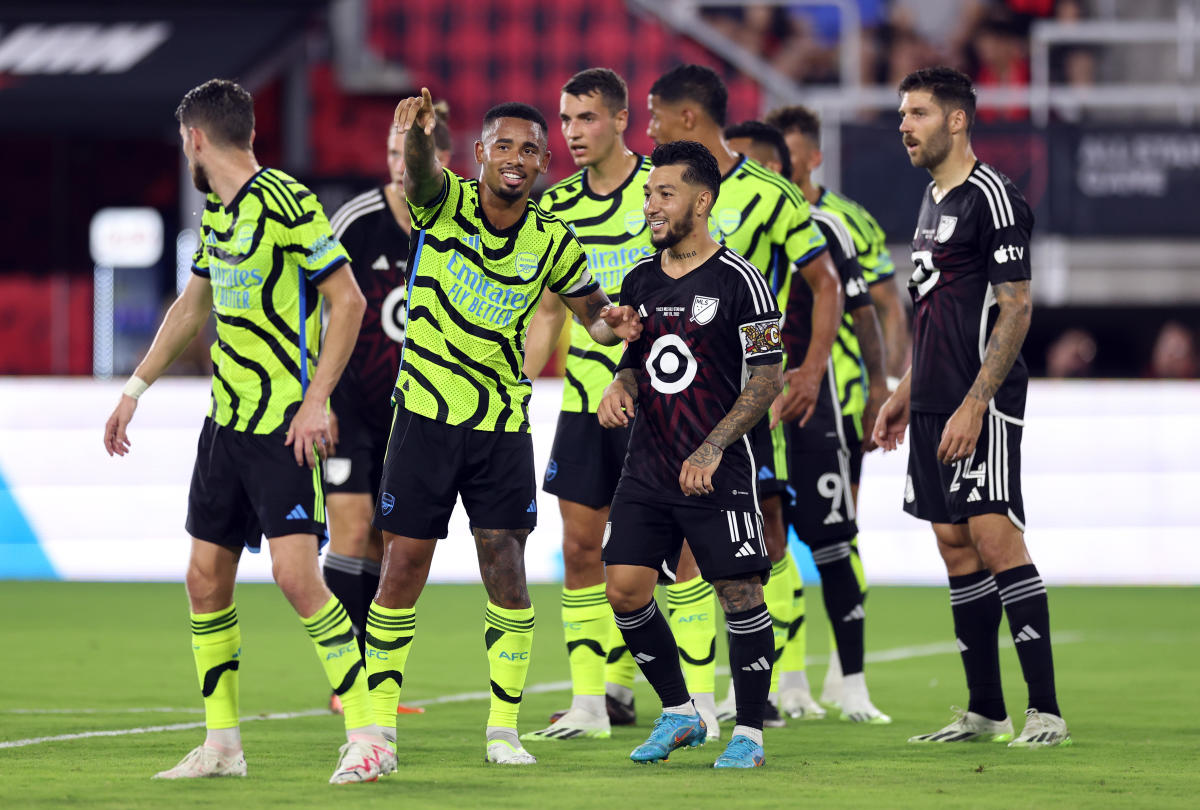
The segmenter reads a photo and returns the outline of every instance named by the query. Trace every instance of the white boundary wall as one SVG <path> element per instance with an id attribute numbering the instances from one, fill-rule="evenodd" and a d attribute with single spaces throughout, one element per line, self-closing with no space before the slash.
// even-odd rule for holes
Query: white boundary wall
<path id="1" fill-rule="evenodd" d="M 199 424 L 209 405 L 207 380 L 163 379 L 142 397 L 131 432 L 132 453 L 124 458 L 108 458 L 101 445 L 102 428 L 123 383 L 84 379 L 0 378 L 0 499 L 11 496 L 0 529 L 0 577 L 18 575 L 3 560 L 29 554 L 34 540 L 49 563 L 38 576 L 77 580 L 180 580 L 184 571 L 189 544 L 182 525 Z M 1029 547 L 1045 579 L 1053 583 L 1200 585 L 1200 382 L 1059 382 L 1037 381 L 1032 385 L 1022 455 Z M 860 544 L 870 583 L 944 584 L 944 573 L 929 529 L 900 510 L 907 450 L 885 456 L 874 452 L 865 462 L 860 508 Z M 554 582 L 561 580 L 560 523 L 555 499 L 539 492 L 539 527 L 528 541 L 527 570 L 531 581 Z M 478 569 L 464 514 L 459 506 L 434 560 L 431 582 L 478 581 Z M 539 475 L 544 468 L 552 439 L 562 382 L 546 379 L 537 383 L 531 411 Z M 243 556 L 242 579 L 269 580 L 267 552 Z"/>

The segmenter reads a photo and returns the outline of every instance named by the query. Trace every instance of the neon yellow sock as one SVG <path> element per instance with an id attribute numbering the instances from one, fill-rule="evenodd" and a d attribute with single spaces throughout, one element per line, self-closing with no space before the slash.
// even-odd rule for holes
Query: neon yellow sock
<path id="1" fill-rule="evenodd" d="M 610 627 L 615 627 L 613 612 L 606 598 L 605 583 L 579 589 L 562 589 L 562 620 L 574 695 L 605 695 L 605 668 Z"/>
<path id="2" fill-rule="evenodd" d="M 332 596 L 316 613 L 302 621 L 312 640 L 329 682 L 334 691 L 342 700 L 345 725 L 348 730 L 370 726 L 373 722 L 368 705 L 368 688 L 362 659 L 350 619 L 345 609 L 336 597 Z"/>
<path id="3" fill-rule="evenodd" d="M 404 670 L 415 633 L 415 608 L 386 608 L 372 601 L 369 607 L 366 623 L 365 642 L 370 708 L 375 724 L 386 730 L 395 731 Z"/>
<path id="4" fill-rule="evenodd" d="M 485 611 L 485 643 L 488 657 L 492 696 L 487 726 L 516 729 L 522 696 L 529 667 L 534 628 L 534 608 L 507 609 L 488 602 Z"/>
<path id="5" fill-rule="evenodd" d="M 206 725 L 208 729 L 237 728 L 239 712 L 238 672 L 241 654 L 241 635 L 234 604 L 225 609 L 211 613 L 191 614 L 192 648 L 205 708 Z"/>
<path id="6" fill-rule="evenodd" d="M 676 640 L 687 687 L 691 694 L 703 693 L 710 694 L 715 691 L 715 656 L 716 610 L 715 589 L 700 577 L 687 582 L 670 584 L 667 588 L 669 622 Z"/>
<path id="7" fill-rule="evenodd" d="M 802 578 L 789 550 L 785 558 L 789 566 L 787 576 L 790 583 L 792 598 L 792 614 L 787 633 L 787 639 L 776 669 L 782 672 L 805 671 L 806 665 L 806 631 L 804 626 L 806 606 Z"/>
<path id="8" fill-rule="evenodd" d="M 790 571 L 796 570 L 789 554 L 773 565 L 770 577 L 763 590 L 767 608 L 771 616 L 774 639 L 774 662 L 770 685 L 770 692 L 777 692 L 779 687 L 779 676 L 782 666 L 782 656 L 787 640 L 793 612 L 793 581 Z"/>
<path id="9" fill-rule="evenodd" d="M 637 666 L 625 643 L 619 628 L 615 625 L 615 620 L 611 620 L 608 632 L 608 655 L 604 675 L 605 682 L 632 689 L 637 670 Z"/>

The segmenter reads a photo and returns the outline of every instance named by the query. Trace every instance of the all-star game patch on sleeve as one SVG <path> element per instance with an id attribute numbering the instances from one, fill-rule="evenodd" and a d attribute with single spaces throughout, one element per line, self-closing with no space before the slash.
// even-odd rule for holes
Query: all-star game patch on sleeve
<path id="1" fill-rule="evenodd" d="M 739 330 L 743 348 L 744 357 L 748 365 L 756 365 L 779 362 L 782 360 L 782 343 L 778 320 L 773 319 L 751 321 L 740 325 Z"/>
<path id="2" fill-rule="evenodd" d="M 202 220 L 201 247 L 194 264 L 198 271 L 206 271 L 211 283 L 218 335 L 211 352 L 214 366 L 211 416 L 216 423 L 241 431 L 263 434 L 285 430 L 301 401 L 315 369 L 320 336 L 321 299 L 316 285 L 349 259 L 333 235 L 315 194 L 291 177 L 274 169 L 262 169 L 249 179 L 226 207 L 215 195 L 208 198 Z"/>

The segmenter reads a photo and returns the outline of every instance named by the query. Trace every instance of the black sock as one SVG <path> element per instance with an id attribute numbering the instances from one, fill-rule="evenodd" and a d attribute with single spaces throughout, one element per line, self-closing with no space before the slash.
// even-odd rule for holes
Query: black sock
<path id="1" fill-rule="evenodd" d="M 1013 568 L 995 575 L 995 580 L 1007 617 L 1029 693 L 1029 708 L 1045 713 L 1061 716 L 1056 697 L 1050 631 L 1048 600 L 1043 582 L 1035 566 L 1030 564 Z"/>
<path id="2" fill-rule="evenodd" d="M 359 591 L 362 608 L 361 620 L 365 623 L 366 615 L 379 587 L 380 571 L 380 563 L 368 558 L 361 558 L 362 571 L 359 577 Z M 359 623 L 359 617 L 354 614 L 350 614 L 351 620 L 358 632 L 358 642 L 365 661 L 365 635 L 362 631 L 364 625 Z"/>
<path id="3" fill-rule="evenodd" d="M 323 568 L 323 573 L 326 584 L 345 609 L 355 632 L 360 648 L 360 654 L 366 655 L 363 649 L 365 643 L 364 630 L 367 607 L 370 603 L 370 599 L 364 600 L 361 591 L 361 574 L 363 561 L 359 558 L 327 552 Z"/>
<path id="4" fill-rule="evenodd" d="M 745 611 L 726 614 L 729 642 L 730 669 L 736 696 L 736 724 L 762 730 L 764 713 L 770 688 L 774 650 L 774 636 L 771 617 L 765 603 Z"/>
<path id="5" fill-rule="evenodd" d="M 993 720 L 1001 720 L 1007 716 L 1001 684 L 998 646 L 998 632 L 1002 610 L 995 580 L 987 569 L 970 574 L 949 577 L 950 597 L 956 637 L 966 675 L 969 692 L 968 710 Z"/>
<path id="6" fill-rule="evenodd" d="M 656 691 L 664 707 L 677 706 L 688 703 L 691 699 L 679 661 L 678 650 L 668 622 L 658 609 L 656 602 L 652 599 L 645 607 L 628 613 L 614 612 L 616 623 L 622 634 L 625 644 L 647 680 Z"/>
<path id="7" fill-rule="evenodd" d="M 837 651 L 844 676 L 862 672 L 864 667 L 864 620 L 863 595 L 851 561 L 851 544 L 847 541 L 813 549 L 813 557 L 821 577 L 823 599 L 837 644 Z"/>

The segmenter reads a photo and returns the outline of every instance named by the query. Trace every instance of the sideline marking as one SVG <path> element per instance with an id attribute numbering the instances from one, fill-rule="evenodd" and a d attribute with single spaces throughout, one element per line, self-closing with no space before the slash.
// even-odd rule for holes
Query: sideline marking
<path id="1" fill-rule="evenodd" d="M 25 747 L 43 743 L 100 737 L 109 737 L 203 728 L 206 724 L 202 721 L 125 729 L 101 730 L 7 741 L 0 741 L 0 749 Z M 928 644 L 901 647 L 866 653 L 866 661 L 871 663 L 890 662 L 959 652 L 956 644 L 951 642 L 937 642 Z M 428 706 L 491 699 L 491 690 L 453 694 L 425 699 L 404 701 L 407 706 Z M 250 715 L 239 719 L 242 723 L 261 720 L 282 720 L 330 715 L 328 708 L 301 711 Z M 1 712 L 7 714 L 105 714 L 105 709 L 14 709 Z M 571 690 L 572 681 L 555 681 L 527 686 L 523 693 L 536 694 Z M 109 710 L 113 713 L 183 712 L 198 713 L 203 709 L 173 709 L 168 707 Z M 1062 630 L 1053 636 L 1054 646 L 1083 641 L 1083 633 Z M 819 664 L 828 662 L 828 656 L 811 656 L 807 663 Z M 1001 648 L 1010 648 L 1014 646 L 1011 639 L 1001 639 Z M 727 667 L 716 667 L 717 675 L 727 675 L 729 671 Z"/>

